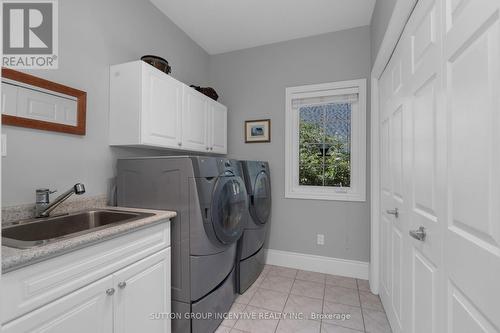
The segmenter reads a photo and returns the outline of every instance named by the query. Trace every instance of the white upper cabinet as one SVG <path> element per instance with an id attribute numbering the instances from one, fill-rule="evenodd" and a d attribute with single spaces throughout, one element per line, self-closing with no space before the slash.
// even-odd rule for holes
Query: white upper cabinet
<path id="1" fill-rule="evenodd" d="M 227 153 L 227 111 L 226 107 L 140 60 L 123 64 L 111 66 L 110 75 L 110 145 L 176 149 L 223 154 Z"/>
<path id="2" fill-rule="evenodd" d="M 211 152 L 222 154 L 227 154 L 227 108 L 223 105 L 214 101 L 209 101 L 208 104 L 210 124 L 209 129 L 210 129 L 209 136 L 209 148 Z"/>
<path id="3" fill-rule="evenodd" d="M 190 87 L 184 87 L 184 106 L 182 114 L 183 123 L 182 148 L 200 151 L 209 151 L 208 132 L 208 104 L 207 97 Z"/>
<path id="4" fill-rule="evenodd" d="M 167 146 L 174 146 L 178 145 L 181 139 L 182 92 L 182 84 L 169 76 L 162 73 L 151 66 L 144 64 L 145 69 L 143 72 L 143 84 L 144 88 L 142 92 L 143 102 L 142 125 L 142 139 L 144 143 L 154 145 Z"/>

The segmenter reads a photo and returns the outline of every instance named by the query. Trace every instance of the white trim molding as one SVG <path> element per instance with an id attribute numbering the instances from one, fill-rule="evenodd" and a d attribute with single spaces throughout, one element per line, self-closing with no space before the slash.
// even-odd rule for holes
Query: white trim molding
<path id="1" fill-rule="evenodd" d="M 360 261 L 335 258 L 285 251 L 270 249 L 265 249 L 266 264 L 267 264 L 292 268 L 335 275 L 343 276 L 367 280 L 369 276 L 369 263 Z"/>
<path id="2" fill-rule="evenodd" d="M 406 1 L 397 1 L 395 6 L 384 37 L 372 68 L 371 77 L 371 173 L 371 228 L 370 271 L 369 278 L 371 291 L 375 294 L 379 294 L 380 276 L 380 223 L 379 219 L 380 207 L 380 184 L 379 180 L 380 172 L 380 157 L 379 117 L 380 113 L 379 104 L 379 80 L 395 49 L 406 24 L 418 0 L 410 0 Z"/>
<path id="3" fill-rule="evenodd" d="M 366 106 L 367 102 L 366 91 L 366 79 L 359 79 L 346 81 L 291 87 L 286 88 L 286 100 L 285 117 L 286 121 L 285 144 L 285 198 L 325 200 L 354 201 L 366 201 Z M 298 108 L 293 105 L 292 100 L 315 98 L 325 104 L 325 99 L 332 100 L 351 94 L 356 96 L 351 105 L 351 155 L 350 159 L 351 173 L 351 182 L 349 187 L 317 186 L 300 186 L 299 181 L 299 115 Z"/>

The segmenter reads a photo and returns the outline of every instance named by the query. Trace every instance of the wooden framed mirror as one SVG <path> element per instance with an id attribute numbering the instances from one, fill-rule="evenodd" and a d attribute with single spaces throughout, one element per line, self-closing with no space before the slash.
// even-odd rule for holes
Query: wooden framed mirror
<path id="1" fill-rule="evenodd" d="M 86 135 L 86 92 L 28 74 L 7 68 L 2 68 L 2 124 L 7 125 L 24 127 L 42 130 L 60 132 L 79 135 Z"/>

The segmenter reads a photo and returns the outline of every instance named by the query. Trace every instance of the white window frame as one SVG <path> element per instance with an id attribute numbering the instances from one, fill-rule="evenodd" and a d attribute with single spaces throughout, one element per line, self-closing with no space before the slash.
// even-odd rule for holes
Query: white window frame
<path id="1" fill-rule="evenodd" d="M 366 79 L 353 80 L 293 87 L 286 88 L 286 104 L 285 161 L 285 198 L 324 200 L 353 201 L 366 201 Z M 358 107 L 351 110 L 351 187 L 304 186 L 299 185 L 299 112 L 292 108 L 292 100 L 300 98 L 331 96 L 337 94 L 344 94 L 346 90 L 357 92 L 359 97 Z"/>

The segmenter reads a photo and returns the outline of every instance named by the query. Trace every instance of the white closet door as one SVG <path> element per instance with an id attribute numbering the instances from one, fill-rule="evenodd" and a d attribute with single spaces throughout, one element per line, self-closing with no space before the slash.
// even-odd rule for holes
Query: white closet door
<path id="1" fill-rule="evenodd" d="M 444 328 L 443 290 L 440 278 L 442 269 L 442 228 L 445 223 L 446 204 L 444 186 L 446 176 L 444 166 L 446 150 L 444 137 L 445 133 L 444 110 L 439 104 L 438 97 L 442 84 L 441 55 L 441 0 L 419 0 L 412 16 L 407 25 L 404 39 L 408 46 L 408 63 L 409 67 L 408 86 L 404 96 L 408 101 L 410 110 L 408 120 L 410 135 L 405 147 L 409 155 L 409 167 L 407 171 L 408 184 L 410 193 L 409 208 L 409 230 L 405 234 L 409 257 L 408 285 L 405 294 L 407 309 L 407 332 L 415 332 L 442 333 Z M 421 229 L 425 234 L 425 239 L 410 237 L 410 232 L 420 232 Z"/>
<path id="2" fill-rule="evenodd" d="M 500 75 L 500 0 L 420 0 L 412 13 L 395 51 L 380 81 L 381 121 L 380 125 L 381 163 L 381 297 L 394 331 L 418 333 L 436 332 L 459 333 L 500 332 Z M 387 215 L 386 210 L 398 208 L 398 217 Z M 418 239 L 419 228 L 425 232 L 425 238 Z"/>
<path id="3" fill-rule="evenodd" d="M 381 217 L 382 289 L 381 297 L 394 332 L 431 333 L 441 333 L 443 328 L 441 301 L 442 297 L 439 274 L 442 269 L 442 240 L 441 225 L 445 222 L 443 218 L 445 203 L 443 190 L 439 193 L 438 179 L 443 176 L 443 168 L 438 155 L 446 152 L 439 146 L 438 129 L 438 93 L 441 84 L 440 55 L 440 0 L 420 0 L 411 17 L 390 62 L 381 79 L 381 110 L 382 114 L 380 127 L 381 137 Z M 410 232 L 418 231 L 422 227 L 426 234 L 425 240 L 419 240 L 410 236 Z M 387 214 L 389 210 L 394 213 L 397 208 L 398 215 Z"/>
<path id="4" fill-rule="evenodd" d="M 445 15 L 444 54 L 443 65 L 446 85 L 445 90 L 447 101 L 447 173 L 448 177 L 447 192 L 448 215 L 446 220 L 444 252 L 446 297 L 448 318 L 447 332 L 460 333 L 489 332 L 499 332 L 500 328 L 500 83 L 500 25 L 499 18 L 500 0 L 454 0 L 445 2 Z"/>
<path id="5" fill-rule="evenodd" d="M 395 54 L 392 62 L 388 67 L 381 81 L 381 126 L 380 130 L 381 136 L 381 214 L 380 219 L 381 223 L 382 283 L 381 297 L 384 303 L 386 312 L 393 328 L 394 332 L 403 332 L 403 273 L 408 260 L 404 260 L 404 243 L 408 220 L 407 206 L 408 196 L 405 188 L 404 169 L 407 158 L 403 145 L 405 139 L 408 135 L 405 120 L 408 115 L 408 107 L 400 96 L 403 88 L 403 63 L 400 49 Z"/>

